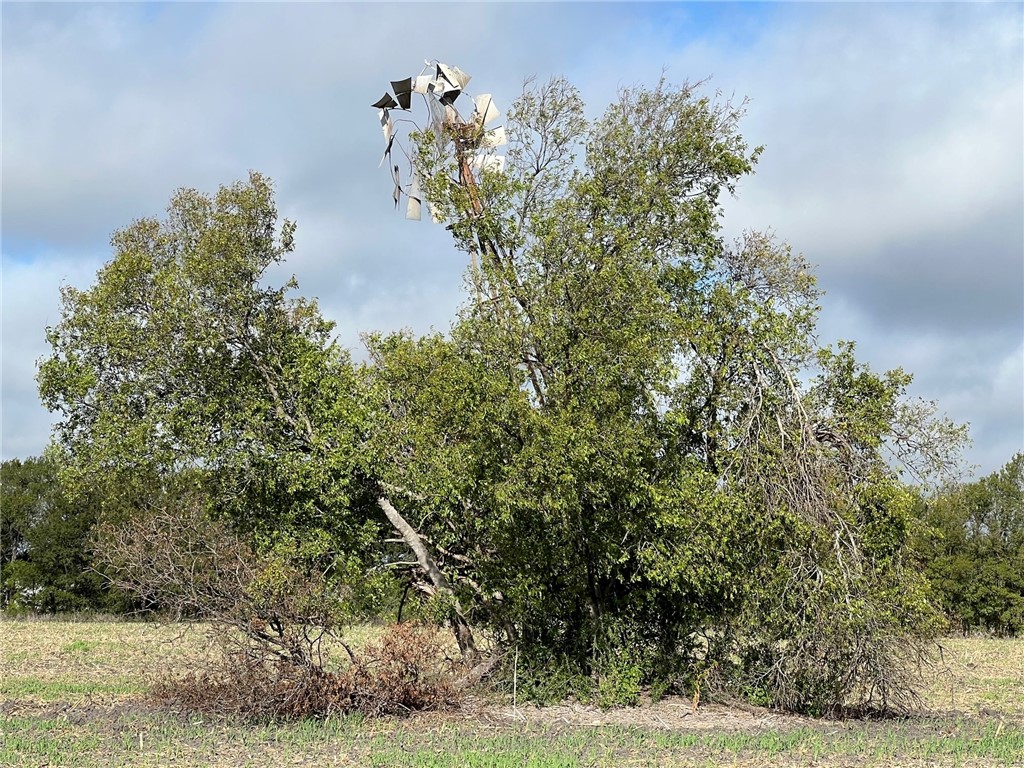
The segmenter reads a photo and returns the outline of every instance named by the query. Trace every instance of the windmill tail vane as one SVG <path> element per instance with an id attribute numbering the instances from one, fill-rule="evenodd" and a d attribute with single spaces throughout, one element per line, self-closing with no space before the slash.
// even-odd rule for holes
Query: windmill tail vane
<path id="1" fill-rule="evenodd" d="M 376 109 L 386 146 L 378 166 L 388 163 L 394 185 L 392 197 L 397 208 L 403 196 L 407 198 L 406 218 L 420 220 L 422 203 L 426 202 L 436 222 L 439 218 L 430 201 L 423 200 L 419 179 L 412 164 L 411 141 L 406 135 L 407 147 L 397 132 L 393 112 L 411 113 L 414 94 L 420 96 L 426 104 L 427 116 L 426 127 L 435 139 L 438 152 L 444 152 L 449 143 L 453 143 L 459 167 L 459 181 L 470 193 L 477 214 L 482 210 L 477 190 L 478 179 L 486 172 L 504 172 L 505 158 L 494 151 L 508 143 L 504 127 L 488 127 L 501 115 L 491 95 L 487 93 L 471 96 L 465 90 L 472 77 L 458 68 L 435 60 L 426 62 L 419 74 L 390 82 L 391 89 L 370 106 Z M 404 155 L 410 167 L 406 184 L 402 184 L 400 167 L 394 160 L 396 148 Z M 467 110 L 468 116 L 464 116 L 459 108 Z M 416 122 L 407 118 L 403 122 Z"/>

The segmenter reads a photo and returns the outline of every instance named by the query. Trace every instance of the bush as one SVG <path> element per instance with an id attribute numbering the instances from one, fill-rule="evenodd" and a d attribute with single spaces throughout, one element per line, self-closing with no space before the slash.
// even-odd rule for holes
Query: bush
<path id="1" fill-rule="evenodd" d="M 603 709 L 624 706 L 632 706 L 638 703 L 646 668 L 632 648 L 617 647 L 601 656 L 595 670 L 594 700 L 596 704 Z"/>
<path id="2" fill-rule="evenodd" d="M 340 638 L 358 600 L 347 578 L 346 563 L 331 551 L 328 540 L 309 531 L 302 541 L 286 536 L 250 541 L 225 522 L 212 519 L 199 492 L 170 495 L 118 523 L 104 522 L 96 528 L 96 543 L 114 583 L 173 621 L 202 621 L 220 651 L 213 661 L 182 676 L 164 678 L 152 691 L 157 700 L 186 709 L 259 719 L 311 717 L 353 712 L 377 717 L 452 706 L 458 699 L 452 668 L 446 670 L 439 630 L 404 623 L 389 628 L 379 641 L 356 653 Z M 335 658 L 343 648 L 348 658 L 343 664 Z"/>

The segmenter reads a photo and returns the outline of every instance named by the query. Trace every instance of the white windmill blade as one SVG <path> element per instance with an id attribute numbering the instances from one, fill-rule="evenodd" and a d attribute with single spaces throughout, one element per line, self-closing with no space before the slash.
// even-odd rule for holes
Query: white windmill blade
<path id="1" fill-rule="evenodd" d="M 475 113 L 478 117 L 478 122 L 482 125 L 486 125 L 499 117 L 500 113 L 493 100 L 491 94 L 481 94 L 473 98 L 475 107 L 474 106 Z"/>
<path id="2" fill-rule="evenodd" d="M 436 78 L 430 80 L 427 85 L 427 93 L 432 94 L 439 97 L 449 92 L 458 90 L 457 87 L 442 78 Z"/>
<path id="3" fill-rule="evenodd" d="M 422 219 L 421 210 L 421 201 L 417 198 L 410 195 L 408 199 L 407 208 L 405 218 L 408 220 L 420 221 Z"/>
<path id="4" fill-rule="evenodd" d="M 486 149 L 494 148 L 508 144 L 506 132 L 504 127 L 498 127 L 496 129 L 485 131 L 478 142 L 478 147 Z"/>
<path id="5" fill-rule="evenodd" d="M 471 166 L 474 170 L 500 173 L 504 172 L 506 157 L 499 155 L 495 155 L 487 153 L 477 153 L 471 160 Z"/>
<path id="6" fill-rule="evenodd" d="M 421 195 L 418 175 L 414 172 L 410 188 L 407 194 L 408 200 L 406 212 L 406 219 L 414 220 L 418 221 L 421 220 Z"/>
<path id="7" fill-rule="evenodd" d="M 379 110 L 379 117 L 383 133 L 386 141 L 390 144 L 393 134 L 394 124 L 389 112 L 386 108 Z"/>
<path id="8" fill-rule="evenodd" d="M 437 69 L 438 79 L 444 78 L 449 83 L 456 89 L 463 90 L 471 79 L 470 75 L 462 71 L 457 67 L 438 62 Z"/>
<path id="9" fill-rule="evenodd" d="M 435 83 L 435 79 L 430 75 L 419 75 L 413 78 L 412 90 L 413 92 L 425 95 L 432 91 L 431 86 Z"/>

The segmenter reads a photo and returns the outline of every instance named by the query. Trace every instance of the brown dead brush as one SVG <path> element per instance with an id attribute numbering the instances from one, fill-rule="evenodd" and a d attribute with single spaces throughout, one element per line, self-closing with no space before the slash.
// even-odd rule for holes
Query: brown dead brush
<path id="1" fill-rule="evenodd" d="M 349 664 L 339 671 L 330 671 L 317 664 L 302 664 L 279 658 L 268 659 L 265 655 L 232 651 L 207 668 L 193 671 L 183 676 L 163 678 L 151 691 L 157 701 L 182 710 L 234 716 L 255 720 L 315 718 L 338 714 L 360 713 L 370 717 L 407 715 L 412 712 L 449 709 L 458 705 L 460 697 L 451 669 L 441 654 L 442 642 L 437 629 L 418 625 L 400 624 L 389 628 L 381 639 L 358 654 L 350 653 Z"/>
<path id="2" fill-rule="evenodd" d="M 151 689 L 156 700 L 183 710 L 237 716 L 247 719 L 293 719 L 356 712 L 372 716 L 391 715 L 453 706 L 458 700 L 453 668 L 445 662 L 439 631 L 430 627 L 401 624 L 388 629 L 378 642 L 357 653 L 341 640 L 348 622 L 347 586 L 327 575 L 335 569 L 330 552 L 284 537 L 274 548 L 259 550 L 224 521 L 211 518 L 199 495 L 187 495 L 139 510 L 130 519 L 98 526 L 95 542 L 112 582 L 174 623 L 200 625 L 209 632 L 215 648 L 214 655 L 184 675 L 166 676 Z M 345 650 L 344 664 L 337 661 L 338 647 Z"/>

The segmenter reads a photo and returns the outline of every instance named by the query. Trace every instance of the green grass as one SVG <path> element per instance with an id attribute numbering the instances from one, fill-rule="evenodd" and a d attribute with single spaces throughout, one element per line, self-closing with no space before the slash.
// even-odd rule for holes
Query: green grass
<path id="1" fill-rule="evenodd" d="M 1024 730 L 1017 726 L 980 725 L 963 721 L 934 722 L 923 730 L 869 724 L 836 733 L 817 727 L 801 727 L 788 732 L 667 734 L 635 728 L 481 728 L 480 724 L 460 723 L 424 728 L 416 722 L 368 723 L 347 718 L 310 723 L 246 727 L 215 722 L 174 720 L 158 715 L 124 719 L 115 735 L 107 723 L 96 721 L 77 724 L 20 717 L 1 720 L 0 764 L 16 766 L 39 764 L 89 766 L 181 764 L 186 765 L 257 765 L 324 764 L 438 768 L 442 766 L 562 768 L 593 766 L 748 765 L 882 765 L 903 764 L 946 765 L 1015 765 L 1024 759 Z"/>
<path id="2" fill-rule="evenodd" d="M 128 694 L 144 694 L 148 687 L 143 680 L 130 677 L 113 677 L 103 680 L 82 681 L 69 679 L 42 679 L 34 677 L 8 677 L 0 681 L 0 696 L 16 698 L 32 697 L 45 701 L 50 701 L 101 694 L 123 695 Z"/>
<path id="3" fill-rule="evenodd" d="M 1024 766 L 1024 641 L 959 639 L 946 642 L 947 673 L 934 678 L 926 694 L 931 714 L 902 720 L 829 722 L 705 707 L 692 714 L 687 701 L 666 701 L 653 708 L 607 713 L 576 707 L 522 710 L 529 715 L 514 720 L 509 707 L 496 704 L 465 712 L 417 716 L 404 720 L 370 720 L 353 716 L 314 721 L 254 725 L 156 709 L 145 699 L 146 681 L 161 672 L 163 659 L 173 666 L 210 652 L 205 638 L 199 633 L 180 634 L 177 628 L 127 623 L 4 622 L 0 622 L 0 765 L 21 768 L 40 765 L 93 767 L 108 766 L 394 766 L 398 768 L 523 768 L 625 768 L 646 766 L 922 766 Z M 374 630 L 363 628 L 360 637 L 371 638 Z"/>
<path id="4" fill-rule="evenodd" d="M 958 721 L 934 721 L 925 726 L 857 724 L 836 734 L 812 725 L 785 732 L 739 733 L 661 733 L 638 728 L 483 728 L 477 723 L 459 723 L 426 727 L 416 721 L 375 723 L 349 718 L 299 724 L 277 724 L 247 727 L 219 722 L 189 721 L 155 714 L 123 718 L 113 730 L 110 723 L 97 720 L 82 723 L 13 716 L 0 720 L 0 764 L 16 766 L 40 765 L 156 765 L 170 761 L 186 765 L 285 765 L 297 762 L 424 768 L 436 766 L 567 768 L 576 766 L 761 765 L 890 765 L 896 763 L 1013 765 L 1024 759 L 1024 728 Z"/>
<path id="5" fill-rule="evenodd" d="M 89 642 L 82 640 L 74 640 L 66 645 L 61 649 L 61 653 L 67 654 L 81 652 L 86 653 L 95 649 L 98 647 L 98 643 Z"/>

